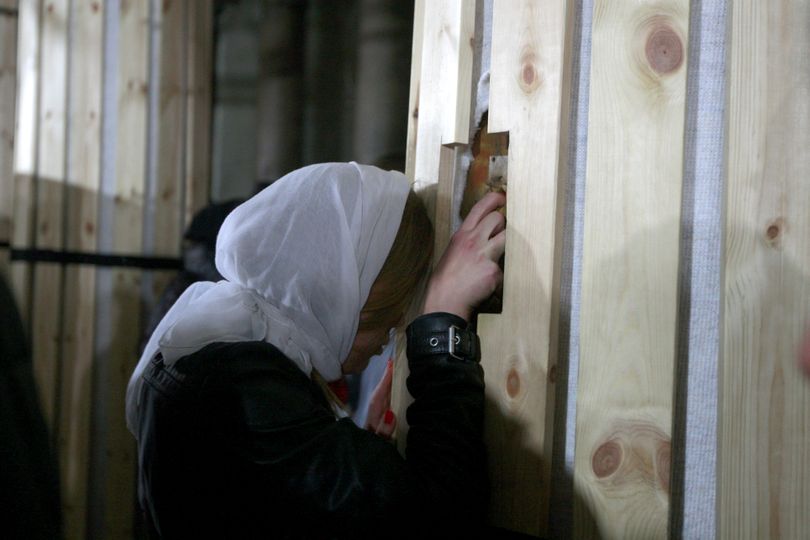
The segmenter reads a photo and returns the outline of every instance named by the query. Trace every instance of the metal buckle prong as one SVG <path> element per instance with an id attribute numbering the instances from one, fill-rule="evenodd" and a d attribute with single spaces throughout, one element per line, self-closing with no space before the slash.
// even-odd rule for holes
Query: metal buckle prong
<path id="1" fill-rule="evenodd" d="M 456 346 L 460 344 L 461 338 L 459 333 L 461 329 L 454 325 L 451 325 L 448 330 L 448 351 L 450 356 L 459 360 L 463 360 L 464 358 L 456 354 Z"/>

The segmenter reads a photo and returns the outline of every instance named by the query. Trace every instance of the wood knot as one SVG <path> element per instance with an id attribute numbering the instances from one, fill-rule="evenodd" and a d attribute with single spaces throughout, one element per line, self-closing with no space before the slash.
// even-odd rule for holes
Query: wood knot
<path id="1" fill-rule="evenodd" d="M 91 9 L 94 13 L 99 11 L 100 7 L 99 3 L 97 2 L 93 2 L 91 5 Z"/>
<path id="2" fill-rule="evenodd" d="M 90 235 L 94 234 L 95 230 L 95 225 L 91 222 L 87 221 L 89 222 L 86 222 L 84 227 L 86 234 Z"/>
<path id="3" fill-rule="evenodd" d="M 616 472 L 620 465 L 623 457 L 623 452 L 621 447 L 615 440 L 611 440 L 604 443 L 597 449 L 592 458 L 592 467 L 595 475 L 599 478 L 604 478 L 609 476 Z"/>
<path id="4" fill-rule="evenodd" d="M 765 242 L 771 247 L 777 248 L 781 247 L 781 239 L 783 235 L 785 224 L 784 219 L 780 217 L 774 220 L 767 225 L 765 232 Z"/>
<path id="5" fill-rule="evenodd" d="M 655 467 L 660 485 L 662 490 L 669 493 L 670 480 L 671 458 L 671 445 L 670 441 L 661 441 L 658 446 L 655 458 Z"/>
<path id="6" fill-rule="evenodd" d="M 548 374 L 548 380 L 551 384 L 555 384 L 556 383 L 557 375 L 557 368 L 556 364 L 550 367 Z"/>
<path id="7" fill-rule="evenodd" d="M 683 46 L 681 38 L 673 28 L 667 24 L 662 23 L 654 26 L 647 38 L 645 46 L 645 52 L 647 60 L 654 71 L 661 75 L 665 75 L 675 71 L 680 67 L 683 61 Z"/>
<path id="8" fill-rule="evenodd" d="M 533 92 L 541 85 L 541 77 L 537 67 L 537 54 L 529 47 L 525 48 L 520 57 L 520 72 L 518 78 L 519 85 L 523 92 L 528 94 Z"/>
<path id="9" fill-rule="evenodd" d="M 520 382 L 520 376 L 514 368 L 509 371 L 507 376 L 506 385 L 507 394 L 512 398 L 516 397 L 520 390 L 521 383 Z"/>

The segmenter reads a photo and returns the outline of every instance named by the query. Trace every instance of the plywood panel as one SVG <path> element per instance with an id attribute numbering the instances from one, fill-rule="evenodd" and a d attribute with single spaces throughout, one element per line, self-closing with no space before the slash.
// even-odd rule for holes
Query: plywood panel
<path id="1" fill-rule="evenodd" d="M 533 535 L 547 535 L 553 417 L 556 318 L 559 265 L 559 226 L 564 194 L 560 182 L 565 180 L 567 99 L 570 77 L 569 64 L 572 3 L 564 0 L 537 1 L 494 1 L 492 47 L 489 128 L 491 132 L 509 131 L 507 217 L 508 221 L 502 314 L 479 315 L 478 329 L 482 345 L 482 363 L 486 376 L 488 406 L 485 417 L 492 487 L 490 518 L 493 525 Z"/>
<path id="2" fill-rule="evenodd" d="M 727 146 L 723 319 L 720 375 L 717 535 L 722 539 L 785 538 L 810 538 L 810 420 L 810 385 L 797 368 L 796 355 L 803 334 L 810 325 L 810 158 L 810 107 L 810 35 L 810 2 L 799 0 L 738 0 L 731 3 L 730 60 L 728 69 Z"/>
<path id="3" fill-rule="evenodd" d="M 689 0 L 647 0 L 629 3 L 598 0 L 594 2 L 581 304 L 579 377 L 576 424 L 574 538 L 667 538 L 668 531 L 670 461 L 682 175 Z"/>

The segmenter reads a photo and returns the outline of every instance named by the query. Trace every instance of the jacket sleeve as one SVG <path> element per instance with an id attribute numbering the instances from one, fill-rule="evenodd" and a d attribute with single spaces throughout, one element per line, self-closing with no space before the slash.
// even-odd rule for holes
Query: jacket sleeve
<path id="1" fill-rule="evenodd" d="M 348 419 L 337 421 L 314 413 L 308 423 L 291 425 L 283 435 L 277 430 L 251 430 L 253 459 L 258 463 L 274 462 L 275 467 L 260 467 L 264 476 L 279 468 L 288 472 L 283 481 L 289 513 L 304 512 L 298 520 L 313 527 L 313 536 L 356 537 L 375 535 L 407 537 L 425 530 L 458 534 L 466 529 L 474 530 L 483 524 L 488 491 L 485 452 L 482 440 L 484 397 L 483 371 L 476 361 L 457 360 L 445 354 L 409 358 L 410 372 L 407 384 L 414 399 L 407 412 L 409 426 L 406 458 L 402 458 L 393 445 L 370 432 L 358 428 Z M 413 321 L 410 331 L 439 324 L 467 326 L 461 318 L 445 314 L 430 314 Z"/>

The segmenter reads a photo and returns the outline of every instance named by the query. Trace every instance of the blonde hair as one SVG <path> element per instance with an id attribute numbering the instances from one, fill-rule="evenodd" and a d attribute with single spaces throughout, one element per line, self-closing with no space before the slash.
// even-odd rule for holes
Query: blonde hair
<path id="1" fill-rule="evenodd" d="M 426 274 L 431 260 L 433 244 L 433 229 L 423 202 L 414 192 L 410 191 L 403 211 L 403 215 L 397 235 L 390 251 L 370 291 L 366 302 L 361 311 L 358 331 L 394 327 L 401 323 L 420 282 Z"/>

